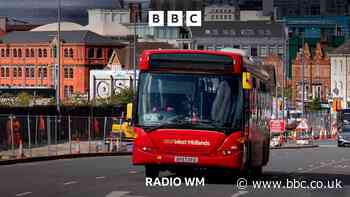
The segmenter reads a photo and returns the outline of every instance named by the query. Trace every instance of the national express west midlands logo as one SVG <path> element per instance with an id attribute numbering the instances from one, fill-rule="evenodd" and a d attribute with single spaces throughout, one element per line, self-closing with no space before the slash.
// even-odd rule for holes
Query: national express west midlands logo
<path id="1" fill-rule="evenodd" d="M 149 11 L 149 26 L 154 27 L 160 27 L 164 26 L 177 27 L 186 26 L 190 27 L 191 26 L 195 26 L 200 27 L 202 24 L 202 12 L 200 11 L 185 11 L 187 12 L 179 11 L 168 11 L 167 10 L 166 15 L 164 11 Z M 165 25 L 165 18 L 167 19 Z"/>

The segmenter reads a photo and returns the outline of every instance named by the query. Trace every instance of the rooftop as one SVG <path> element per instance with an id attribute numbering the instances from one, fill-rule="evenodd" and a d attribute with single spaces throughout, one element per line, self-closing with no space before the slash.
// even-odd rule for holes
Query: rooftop
<path id="1" fill-rule="evenodd" d="M 282 24 L 269 21 L 219 21 L 210 21 L 202 23 L 202 27 L 191 27 L 193 37 L 283 37 L 283 26 Z"/>
<path id="2" fill-rule="evenodd" d="M 84 27 L 81 25 L 76 23 L 70 22 L 61 22 L 60 27 L 62 31 L 69 31 L 84 30 Z M 33 29 L 30 31 L 57 31 L 58 27 L 58 23 L 51 23 L 49 24 L 43 25 Z"/>
<path id="3" fill-rule="evenodd" d="M 348 40 L 343 44 L 341 45 L 337 48 L 330 52 L 329 51 L 329 55 L 333 55 L 346 54 L 350 54 L 350 40 Z"/>
<path id="4" fill-rule="evenodd" d="M 93 32 L 86 30 L 81 30 L 77 31 L 61 31 L 61 40 L 65 43 L 80 43 L 90 45 L 108 45 L 119 46 L 123 46 L 125 45 L 112 39 L 107 37 L 101 36 Z M 56 31 L 15 31 L 0 37 L 0 42 L 5 44 L 20 43 L 47 43 L 53 40 L 57 33 Z"/>

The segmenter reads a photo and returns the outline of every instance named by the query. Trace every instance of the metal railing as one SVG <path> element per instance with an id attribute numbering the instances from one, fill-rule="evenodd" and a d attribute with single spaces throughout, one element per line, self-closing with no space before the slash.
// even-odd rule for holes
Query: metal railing
<path id="1" fill-rule="evenodd" d="M 116 132 L 121 135 L 111 135 L 112 130 L 112 126 L 115 121 L 116 117 L 102 117 L 80 116 L 53 116 L 33 115 L 15 116 L 10 114 L 8 115 L 0 115 L 0 159 L 14 159 L 31 157 L 50 156 L 71 154 L 92 153 L 117 152 L 131 152 L 132 142 L 123 142 L 121 137 L 122 131 Z M 117 117 L 118 124 L 124 122 L 124 118 Z"/>

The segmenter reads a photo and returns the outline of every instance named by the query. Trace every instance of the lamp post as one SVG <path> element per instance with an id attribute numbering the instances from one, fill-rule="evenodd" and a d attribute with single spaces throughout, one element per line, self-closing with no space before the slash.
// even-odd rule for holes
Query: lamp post
<path id="1" fill-rule="evenodd" d="M 134 80 L 133 81 L 133 85 L 134 93 L 136 93 L 136 41 L 137 37 L 136 30 L 136 25 L 137 25 L 136 23 L 137 17 L 135 13 L 134 18 L 135 16 L 134 21 L 134 28 L 133 49 L 133 76 Z"/>
<path id="2" fill-rule="evenodd" d="M 302 91 L 301 99 L 302 111 L 302 118 L 304 118 L 305 108 L 304 104 L 305 90 L 305 84 L 304 77 L 305 79 L 304 72 L 305 68 L 304 63 L 304 36 L 302 32 L 302 46 L 301 50 L 302 54 L 301 57 L 302 75 L 301 79 Z"/>
<path id="3" fill-rule="evenodd" d="M 58 14 L 57 19 L 58 23 L 57 36 L 57 64 L 55 65 L 56 75 L 55 85 L 56 89 L 56 108 L 58 113 L 60 113 L 60 68 L 61 52 L 60 54 L 61 46 L 61 38 L 60 40 L 61 34 L 61 23 L 60 25 L 61 19 L 61 0 L 58 0 Z"/>

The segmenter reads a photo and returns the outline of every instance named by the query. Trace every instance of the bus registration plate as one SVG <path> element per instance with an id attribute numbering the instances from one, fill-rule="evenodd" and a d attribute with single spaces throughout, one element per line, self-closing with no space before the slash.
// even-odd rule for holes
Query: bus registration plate
<path id="1" fill-rule="evenodd" d="M 198 163 L 198 157 L 194 157 L 182 156 L 175 156 L 175 162 L 178 163 Z"/>

